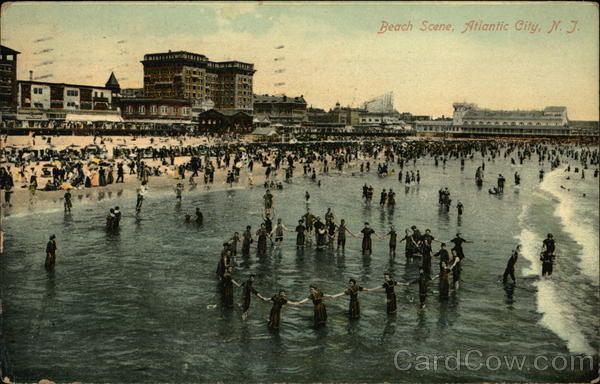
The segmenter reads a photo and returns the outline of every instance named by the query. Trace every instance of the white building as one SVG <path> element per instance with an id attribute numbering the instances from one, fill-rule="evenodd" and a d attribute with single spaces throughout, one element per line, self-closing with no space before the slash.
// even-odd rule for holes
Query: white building
<path id="1" fill-rule="evenodd" d="M 472 136 L 485 135 L 520 136 L 565 136 L 570 135 L 569 122 L 567 114 L 567 108 L 563 106 L 550 106 L 540 110 L 498 110 L 482 109 L 471 103 L 453 103 L 454 112 L 452 121 L 419 121 L 415 122 L 416 131 L 420 133 L 447 134 L 460 134 Z"/>

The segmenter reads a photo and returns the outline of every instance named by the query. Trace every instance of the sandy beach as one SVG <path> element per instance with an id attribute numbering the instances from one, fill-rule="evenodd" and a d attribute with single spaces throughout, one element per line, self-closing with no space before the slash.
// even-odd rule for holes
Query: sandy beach
<path id="1" fill-rule="evenodd" d="M 212 146 L 223 144 L 222 140 L 211 140 L 205 137 L 182 137 L 178 138 L 166 137 L 123 137 L 117 136 L 98 138 L 91 136 L 52 136 L 49 144 L 48 137 L 40 136 L 33 138 L 29 136 L 4 136 L 2 145 L 8 148 L 44 150 L 49 149 L 59 151 L 69 148 L 78 149 L 95 144 L 102 148 L 102 154 L 96 158 L 111 165 L 116 179 L 116 164 L 121 161 L 125 167 L 124 182 L 88 188 L 81 186 L 71 190 L 74 210 L 80 202 L 90 202 L 119 197 L 130 198 L 135 196 L 137 188 L 142 184 L 136 174 L 130 174 L 127 165 L 131 160 L 123 157 L 113 158 L 113 148 L 156 148 L 182 146 L 182 147 L 203 145 Z M 200 170 L 195 180 L 196 186 L 190 184 L 189 176 L 193 173 L 187 169 L 184 181 L 177 177 L 177 166 L 190 162 L 191 156 L 175 156 L 173 165 L 164 165 L 160 159 L 145 158 L 143 162 L 151 168 L 159 167 L 162 174 L 158 176 L 150 176 L 147 187 L 150 193 L 172 191 L 175 198 L 174 188 L 179 182 L 184 185 L 183 197 L 189 191 L 201 192 L 258 186 L 262 189 L 266 178 L 265 173 L 267 167 L 255 160 L 253 171 L 249 171 L 247 161 L 241 169 L 238 181 L 231 186 L 226 183 L 227 174 L 230 169 L 222 165 L 215 168 L 214 183 L 206 185 L 203 179 L 203 174 Z M 14 180 L 13 192 L 10 200 L 11 206 L 5 204 L 4 191 L 0 191 L 4 214 L 32 213 L 42 209 L 55 209 L 63 206 L 65 190 L 51 191 L 42 190 L 47 182 L 52 180 L 52 176 L 43 176 L 42 168 L 51 168 L 46 161 L 29 162 L 25 169 L 25 179 L 19 175 L 19 169 L 10 163 L 2 162 L 4 167 L 9 166 Z M 29 179 L 32 174 L 38 175 L 38 188 L 33 196 L 28 189 Z M 281 169 L 272 171 L 269 180 L 280 181 L 285 180 L 285 172 Z M 302 168 L 298 169 L 299 162 L 295 162 L 295 178 L 302 174 Z M 236 142 L 226 142 L 242 145 L 248 142 L 240 141 Z M 320 163 L 317 167 L 317 174 L 321 173 L 322 167 Z M 216 156 L 209 159 L 216 165 Z M 90 168 L 85 166 L 86 173 L 90 172 Z M 350 164 L 352 170 L 357 164 Z M 331 168 L 330 172 L 337 172 Z"/>

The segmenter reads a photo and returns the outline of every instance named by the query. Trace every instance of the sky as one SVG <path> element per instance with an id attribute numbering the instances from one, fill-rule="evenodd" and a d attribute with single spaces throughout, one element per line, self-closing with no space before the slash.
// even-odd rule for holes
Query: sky
<path id="1" fill-rule="evenodd" d="M 435 117 L 452 115 L 452 102 L 468 101 L 490 109 L 540 109 L 550 105 L 565 105 L 572 120 L 599 120 L 599 70 L 598 7 L 592 2 L 512 3 L 468 3 L 430 2 L 426 3 L 360 2 L 347 3 L 207 2 L 19 2 L 1 4 L 0 41 L 4 45 L 21 52 L 18 59 L 18 79 L 28 79 L 32 69 L 34 78 L 45 81 L 97 85 L 103 85 L 113 70 L 122 87 L 143 87 L 143 68 L 140 62 L 146 53 L 184 50 L 205 55 L 213 61 L 236 60 L 255 64 L 254 93 L 303 95 L 310 105 L 328 110 L 338 102 L 345 106 L 361 106 L 362 102 L 388 92 L 394 92 L 394 105 L 398 111 Z M 469 21 L 489 24 L 506 23 L 506 30 L 463 30 Z M 383 21 L 389 24 L 412 24 L 412 30 L 380 33 Z M 424 20 L 430 25 L 452 25 L 446 30 L 421 31 Z M 549 32 L 556 20 L 560 29 Z"/>

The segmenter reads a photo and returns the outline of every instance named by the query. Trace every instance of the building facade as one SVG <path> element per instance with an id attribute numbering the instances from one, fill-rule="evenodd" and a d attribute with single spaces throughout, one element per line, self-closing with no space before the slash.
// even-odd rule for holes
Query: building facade
<path id="1" fill-rule="evenodd" d="M 120 101 L 122 118 L 126 121 L 132 120 L 141 121 L 151 120 L 158 121 L 176 120 L 191 121 L 192 117 L 192 101 L 184 99 L 171 99 L 149 98 L 122 98 Z"/>
<path id="2" fill-rule="evenodd" d="M 124 98 L 139 98 L 144 97 L 144 89 L 142 88 L 125 88 L 121 89 L 121 96 Z"/>
<path id="3" fill-rule="evenodd" d="M 253 76 L 255 72 L 253 64 L 236 61 L 217 62 L 209 61 L 207 57 L 203 55 L 183 51 L 169 52 L 164 53 L 146 54 L 142 62 L 144 69 L 144 95 L 150 98 L 191 100 L 195 105 L 211 100 L 218 109 L 252 110 L 253 82 Z"/>
<path id="4" fill-rule="evenodd" d="M 540 110 L 529 110 L 525 111 L 517 110 L 512 111 L 483 109 L 479 108 L 475 104 L 467 103 L 453 103 L 454 113 L 451 121 L 415 121 L 415 128 L 418 133 L 441 134 L 453 134 L 471 136 L 484 136 L 488 135 L 509 136 L 569 136 L 571 133 L 566 106 L 550 106 Z"/>
<path id="5" fill-rule="evenodd" d="M 331 118 L 331 122 L 334 123 L 341 124 L 350 125 L 354 126 L 360 124 L 361 120 L 361 114 L 367 113 L 366 109 L 346 107 L 341 107 L 339 101 L 335 106 L 335 108 L 330 112 Z"/>
<path id="6" fill-rule="evenodd" d="M 208 134 L 248 134 L 252 132 L 253 128 L 253 119 L 252 115 L 246 112 L 229 110 L 223 111 L 212 109 L 199 114 L 197 123 L 200 132 Z"/>
<path id="7" fill-rule="evenodd" d="M 113 95 L 114 88 L 62 83 L 54 83 L 29 80 L 31 81 L 17 81 L 17 120 L 67 120 L 106 121 L 120 121 L 120 115 L 117 104 L 114 102 Z"/>
<path id="8" fill-rule="evenodd" d="M 307 120 L 307 104 L 303 96 L 295 97 L 289 97 L 285 95 L 278 96 L 268 95 L 255 95 L 253 104 L 254 116 L 261 118 L 268 117 L 272 123 L 291 124 L 298 124 Z"/>
<path id="9" fill-rule="evenodd" d="M 7 47 L 0 45 L 0 112 L 15 111 L 17 106 L 17 94 L 18 90 L 17 83 L 17 55 L 20 53 Z"/>
<path id="10" fill-rule="evenodd" d="M 308 122 L 323 123 L 330 123 L 332 122 L 332 118 L 330 112 L 325 111 L 324 109 L 318 108 L 309 107 L 307 110 L 307 118 Z"/>

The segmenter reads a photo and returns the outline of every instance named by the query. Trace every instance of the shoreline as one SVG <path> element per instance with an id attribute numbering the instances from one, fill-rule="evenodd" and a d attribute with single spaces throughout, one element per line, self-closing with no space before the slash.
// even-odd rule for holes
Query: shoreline
<path id="1" fill-rule="evenodd" d="M 175 179 L 172 174 L 157 176 L 150 176 L 147 186 L 150 193 L 156 192 L 163 193 L 170 191 L 175 199 L 175 186 L 179 183 L 184 184 L 183 199 L 191 192 L 196 194 L 225 191 L 235 189 L 246 189 L 258 187 L 265 191 L 264 184 L 267 179 L 265 175 L 266 168 L 259 164 L 255 164 L 253 172 L 249 172 L 247 167 L 241 168 L 239 179 L 230 186 L 226 181 L 228 168 L 215 168 L 214 183 L 204 184 L 201 172 L 196 179 L 197 183 L 193 188 L 189 183 L 189 178 L 183 179 Z M 11 207 L 6 207 L 4 201 L 4 191 L 0 190 L 0 197 L 2 204 L 2 216 L 7 218 L 14 215 L 35 214 L 41 209 L 62 209 L 64 205 L 64 190 L 52 191 L 45 191 L 37 190 L 33 201 L 30 200 L 30 193 L 28 189 L 19 187 L 19 189 L 14 189 L 11 198 Z M 71 188 L 73 210 L 77 210 L 82 201 L 86 204 L 96 201 L 109 200 L 114 200 L 118 198 L 135 198 L 137 188 L 141 185 L 141 181 L 134 175 L 125 175 L 125 183 L 111 184 L 88 188 Z M 286 185 L 284 168 L 272 171 L 268 181 L 284 183 L 284 190 Z M 294 166 L 295 170 L 294 175 L 290 180 L 306 177 L 302 172 L 301 163 L 295 162 Z M 355 160 L 348 164 L 342 173 L 352 172 L 359 167 Z M 322 175 L 322 163 L 316 167 L 318 177 Z M 340 174 L 339 170 L 331 169 L 328 174 Z M 251 175 L 253 183 L 248 182 Z"/>

